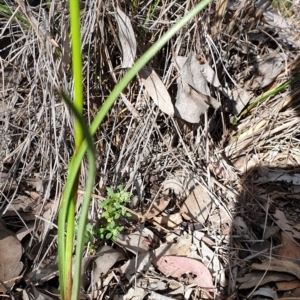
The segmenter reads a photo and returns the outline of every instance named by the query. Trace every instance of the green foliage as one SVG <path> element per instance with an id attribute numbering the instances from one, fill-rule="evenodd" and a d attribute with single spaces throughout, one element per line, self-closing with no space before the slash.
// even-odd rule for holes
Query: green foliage
<path id="1" fill-rule="evenodd" d="M 124 226 L 117 226 L 116 221 L 122 217 L 129 217 L 132 215 L 127 212 L 123 205 L 130 202 L 130 198 L 132 194 L 124 190 L 123 186 L 120 185 L 117 192 L 114 192 L 111 188 L 107 187 L 107 193 L 108 197 L 104 201 L 99 203 L 99 207 L 103 209 L 101 216 L 102 218 L 101 223 L 101 227 L 96 229 L 94 228 L 93 224 L 89 223 L 86 224 L 83 240 L 85 245 L 90 241 L 90 247 L 92 251 L 95 246 L 95 238 L 116 240 L 119 234 L 124 228 Z M 75 232 L 78 236 L 78 223 L 79 222 L 75 221 Z"/>
<path id="2" fill-rule="evenodd" d="M 293 9 L 293 1 L 287 0 L 275 0 L 272 2 L 272 6 L 280 11 L 280 12 L 285 18 L 289 18 L 293 16 L 292 7 Z"/>
<path id="3" fill-rule="evenodd" d="M 30 24 L 29 22 L 18 13 L 14 13 L 9 7 L 3 4 L 0 4 L 0 15 L 8 19 L 13 15 L 14 15 L 13 20 L 16 21 L 20 21 L 23 26 L 24 24 L 24 27 L 28 27 Z"/>
<path id="4" fill-rule="evenodd" d="M 119 234 L 124 228 L 123 226 L 118 226 L 115 221 L 121 218 L 119 217 L 129 217 L 132 215 L 127 212 L 123 205 L 130 202 L 131 193 L 124 190 L 123 186 L 120 185 L 117 192 L 114 192 L 111 188 L 107 187 L 107 193 L 108 197 L 104 201 L 99 203 L 99 205 L 103 210 L 102 215 L 101 215 L 103 219 L 101 223 L 102 227 L 96 231 L 101 239 L 109 239 L 116 240 Z"/>

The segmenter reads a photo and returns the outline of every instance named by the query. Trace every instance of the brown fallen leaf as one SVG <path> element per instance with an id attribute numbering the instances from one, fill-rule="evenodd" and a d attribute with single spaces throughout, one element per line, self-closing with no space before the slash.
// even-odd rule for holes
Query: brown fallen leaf
<path id="1" fill-rule="evenodd" d="M 159 244 L 159 239 L 152 231 L 145 227 L 144 227 L 142 231 L 138 231 L 128 234 L 130 235 L 119 234 L 116 243 L 127 250 L 135 254 L 140 253 L 148 252 L 150 248 L 154 248 L 157 243 Z"/>
<path id="2" fill-rule="evenodd" d="M 94 262 L 93 277 L 92 277 L 95 284 L 100 279 L 102 275 L 106 275 L 116 262 L 126 258 L 125 257 L 124 254 L 119 250 L 111 247 L 107 245 L 104 245 L 98 253 L 97 251 L 97 256 L 98 256 Z"/>
<path id="3" fill-rule="evenodd" d="M 167 277 L 171 276 L 177 278 L 181 277 L 182 275 L 191 273 L 197 277 L 192 279 L 190 283 L 194 283 L 203 288 L 212 289 L 213 285 L 212 276 L 206 266 L 197 260 L 185 257 L 173 256 L 164 256 L 153 260 L 154 265 Z"/>
<path id="4" fill-rule="evenodd" d="M 183 236 L 176 238 L 176 243 L 167 243 L 163 244 L 158 248 L 153 251 L 155 256 L 158 257 L 169 255 L 186 256 L 188 252 L 190 249 L 192 242 L 192 236 L 190 235 L 185 235 L 187 236 Z"/>
<path id="5" fill-rule="evenodd" d="M 300 288 L 297 288 L 291 291 L 287 291 L 284 293 L 282 298 L 278 298 L 281 300 L 296 300 L 300 299 Z"/>
<path id="6" fill-rule="evenodd" d="M 168 205 L 170 201 L 170 197 L 161 197 L 155 201 L 151 207 L 150 211 L 145 214 L 147 219 L 150 219 L 158 215 L 163 212 Z"/>
<path id="7" fill-rule="evenodd" d="M 24 264 L 20 261 L 23 251 L 21 244 L 18 239 L 14 235 L 14 233 L 6 228 L 4 224 L 0 220 L 0 282 L 3 282 L 7 287 L 11 287 L 14 283 L 16 278 L 21 272 Z M 6 288 L 0 283 L 0 291 L 6 293 Z"/>
<path id="8" fill-rule="evenodd" d="M 138 256 L 128 260 L 127 262 L 118 269 L 120 273 L 125 275 L 128 280 L 132 280 L 137 273 L 140 272 L 142 273 L 148 271 L 151 266 L 152 266 L 151 262 L 152 256 L 151 252 L 145 252 L 147 253 L 142 253 L 138 255 Z"/>
<path id="9" fill-rule="evenodd" d="M 122 49 L 122 63 L 121 68 L 129 68 L 133 65 L 135 58 L 137 45 L 132 25 L 129 17 L 118 7 L 117 6 L 116 20 L 118 25 L 119 31 L 119 36 L 120 42 Z"/>
<path id="10" fill-rule="evenodd" d="M 261 286 L 266 284 L 270 282 L 276 282 L 286 280 L 292 281 L 295 277 L 291 275 L 283 273 L 276 272 L 272 272 L 270 271 L 264 277 L 264 272 L 252 272 L 247 274 L 243 277 L 239 278 L 237 278 L 237 282 L 242 284 L 239 287 L 239 289 L 246 289 L 253 288 L 257 286 Z"/>
<path id="11" fill-rule="evenodd" d="M 145 298 L 145 297 L 148 293 L 144 288 L 136 287 L 134 288 L 130 288 L 126 294 L 124 295 L 123 300 L 141 300 Z"/>
<path id="12" fill-rule="evenodd" d="M 177 80 L 177 85 L 178 87 L 175 108 L 176 106 L 176 115 L 188 122 L 193 123 L 198 123 L 200 120 L 200 116 L 205 113 L 210 105 L 217 109 L 220 107 L 220 103 L 215 98 L 211 96 L 210 89 L 208 83 L 216 87 L 220 87 L 220 83 L 214 70 L 210 67 L 208 63 L 200 63 L 198 55 L 194 53 L 190 53 L 188 57 L 182 57 L 180 56 L 176 57 L 176 63 L 179 68 L 180 76 Z"/>
<path id="13" fill-rule="evenodd" d="M 274 259 L 269 262 L 268 261 L 261 264 L 259 264 L 255 263 L 250 266 L 254 270 L 263 270 L 274 271 L 282 273 L 286 273 L 291 274 L 295 276 L 299 279 L 300 279 L 300 267 L 294 263 L 289 261 L 283 260 Z"/>
<path id="14" fill-rule="evenodd" d="M 252 298 L 255 299 L 254 296 L 258 297 L 258 299 L 278 299 L 278 296 L 276 291 L 274 291 L 271 287 L 265 286 L 267 287 L 262 287 L 258 288 L 254 293 L 253 291 Z"/>
<path id="15" fill-rule="evenodd" d="M 183 218 L 189 220 L 197 221 L 203 224 L 205 223 L 211 210 L 212 205 L 212 201 L 210 197 L 204 188 L 200 185 L 198 185 L 193 191 L 186 199 L 181 207 L 180 212 L 181 213 Z"/>
<path id="16" fill-rule="evenodd" d="M 234 115 L 238 115 L 245 107 L 253 96 L 253 94 L 241 88 L 237 87 L 235 87 L 228 93 L 228 97 L 229 97 L 233 100 L 232 103 L 233 111 Z"/>
<path id="17" fill-rule="evenodd" d="M 148 67 L 144 67 L 139 73 L 139 75 L 144 85 L 146 90 L 154 102 L 160 109 L 163 112 L 169 115 L 169 116 L 173 116 L 174 114 L 174 107 L 171 98 L 167 89 L 165 85 L 157 74 L 152 68 Z"/>
<path id="18" fill-rule="evenodd" d="M 287 233 L 281 232 L 281 241 L 282 247 L 280 247 L 277 254 L 280 258 L 280 259 L 287 260 L 287 259 L 293 261 L 294 258 L 295 260 L 295 264 L 296 262 L 300 256 L 300 248 L 297 243 L 286 234 Z"/>
<path id="19" fill-rule="evenodd" d="M 295 280 L 291 281 L 286 281 L 276 282 L 276 288 L 277 286 L 276 290 L 279 291 L 287 291 L 292 290 L 296 288 L 299 288 L 300 286 L 300 281 L 298 280 Z"/>
<path id="20" fill-rule="evenodd" d="M 276 77 L 280 74 L 282 69 L 284 65 L 284 59 L 278 52 L 278 50 L 274 50 L 272 54 L 271 52 L 268 57 L 261 62 L 257 62 L 257 70 L 258 74 L 262 76 L 263 78 L 260 82 L 260 88 L 264 88 L 265 87 L 274 81 Z"/>
<path id="21" fill-rule="evenodd" d="M 208 101 L 209 101 L 209 97 L 200 93 L 196 91 L 191 87 L 180 77 L 177 80 L 177 86 L 178 86 L 175 106 L 176 108 L 176 116 L 190 123 L 198 123 L 200 120 L 200 116 L 208 110 L 209 106 Z"/>
<path id="22" fill-rule="evenodd" d="M 216 87 L 220 87 L 220 83 L 216 74 L 210 66 L 206 63 L 201 64 L 197 58 L 197 55 L 194 53 L 190 53 L 183 65 L 180 71 L 181 76 L 186 83 L 187 83 L 197 91 L 206 96 L 211 96 L 210 89 L 208 85 L 208 82 Z"/>
<path id="23" fill-rule="evenodd" d="M 287 231 L 290 235 L 291 237 L 295 238 L 300 239 L 300 232 L 299 232 L 293 228 L 292 223 L 292 221 L 287 220 L 287 219 L 283 211 L 276 209 L 275 214 L 273 215 L 276 220 L 276 224 L 284 231 Z"/>
<path id="24" fill-rule="evenodd" d="M 157 223 L 163 226 L 170 228 L 174 228 L 181 224 L 183 221 L 180 213 L 175 213 L 168 216 L 162 216 L 154 217 L 153 220 Z"/>

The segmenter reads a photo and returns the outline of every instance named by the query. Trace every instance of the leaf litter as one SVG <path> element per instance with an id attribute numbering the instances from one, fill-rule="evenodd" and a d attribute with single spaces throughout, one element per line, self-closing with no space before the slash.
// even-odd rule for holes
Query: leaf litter
<path id="1" fill-rule="evenodd" d="M 92 230 L 85 251 L 81 299 L 210 299 L 299 298 L 299 169 L 300 158 L 299 135 L 299 47 L 299 0 L 288 5 L 267 1 L 216 1 L 181 31 L 156 55 L 122 94 L 95 136 L 98 172 L 88 221 Z M 54 0 L 48 8 L 42 3 L 32 6 L 21 2 L 18 12 L 32 25 L 28 27 L 19 20 L 0 15 L 0 211 L 1 215 L 0 266 L 0 297 L 58 299 L 56 227 L 57 214 L 73 143 L 73 121 L 69 111 L 60 99 L 57 87 L 63 86 L 66 92 L 71 95 L 70 47 L 66 10 L 61 2 Z M 109 2 L 82 2 L 82 42 L 84 86 L 86 98 L 85 116 L 89 123 L 115 84 L 138 57 L 194 4 L 188 1 L 158 3 L 154 10 L 151 1 L 118 2 L 117 6 Z M 133 216 L 117 220 L 124 230 L 116 241 L 101 241 L 95 233 L 101 223 L 101 210 L 98 203 L 106 197 L 106 186 L 114 189 L 121 184 L 134 194 L 131 204 L 126 208 Z M 87 164 L 83 161 L 77 211 L 80 211 L 81 196 L 84 192 Z M 14 12 L 18 8 L 8 3 Z"/>

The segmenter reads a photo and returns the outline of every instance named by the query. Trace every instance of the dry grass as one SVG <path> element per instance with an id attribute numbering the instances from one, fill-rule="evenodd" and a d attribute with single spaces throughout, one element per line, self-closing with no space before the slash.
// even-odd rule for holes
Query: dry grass
<path id="1" fill-rule="evenodd" d="M 280 30 L 280 26 L 267 24 L 263 8 L 256 8 L 250 0 L 234 5 L 222 0 L 216 1 L 194 21 L 165 46 L 150 63 L 159 75 L 175 103 L 177 89 L 176 82 L 178 71 L 173 57 L 178 55 L 185 56 L 192 52 L 199 54 L 215 70 L 223 89 L 211 87 L 211 93 L 222 105 L 218 111 L 210 108 L 198 124 L 190 124 L 178 118 L 165 115 L 154 104 L 137 77 L 120 97 L 95 137 L 98 173 L 94 191 L 96 196 L 105 196 L 105 186 L 115 187 L 121 184 L 134 194 L 131 210 L 143 215 L 154 200 L 163 197 L 163 187 L 166 179 L 173 179 L 180 183 L 183 194 L 171 190 L 168 195 L 172 200 L 166 210 L 166 215 L 176 211 L 191 189 L 187 182 L 200 183 L 207 189 L 214 203 L 210 216 L 202 229 L 220 263 L 220 270 L 212 270 L 216 291 L 213 299 L 219 299 L 221 294 L 229 299 L 242 299 L 251 294 L 255 287 L 241 288 L 239 279 L 249 272 L 251 264 L 279 257 L 278 249 L 282 241 L 280 233 L 285 232 L 297 241 L 296 237 L 275 216 L 277 209 L 283 211 L 291 227 L 299 223 L 298 208 L 300 148 L 299 123 L 299 80 L 280 93 L 270 97 L 256 106 L 233 127 L 230 123 L 234 116 L 232 102 L 225 94 L 239 86 L 251 95 L 251 101 L 299 73 L 299 16 L 293 12 L 298 6 L 289 7 L 288 22 L 292 22 L 294 28 Z M 0 134 L 1 215 L 7 226 L 15 232 L 26 227 L 29 234 L 21 241 L 24 248 L 23 261 L 27 263 L 23 277 L 11 290 L 11 295 L 18 295 L 19 288 L 35 280 L 36 271 L 52 268 L 53 273 L 39 283 L 40 287 L 56 294 L 56 231 L 55 227 L 60 196 L 64 186 L 70 156 L 73 151 L 73 118 L 57 92 L 61 88 L 71 95 L 72 89 L 68 27 L 68 16 L 65 3 L 57 1 L 32 7 L 18 7 L 18 2 L 5 4 L 30 21 L 30 26 L 12 18 L 0 17 Z M 105 99 L 125 71 L 120 69 L 121 50 L 114 13 L 116 8 L 112 3 L 106 4 L 101 1 L 82 2 L 82 53 L 84 69 L 85 111 L 86 119 L 90 122 Z M 190 1 L 160 1 L 151 19 L 145 24 L 146 17 L 153 6 L 151 1 L 139 1 L 135 8 L 130 1 L 119 1 L 120 8 L 131 18 L 138 44 L 138 57 L 194 4 Z M 284 66 L 280 74 L 267 86 L 260 88 L 261 75 L 254 70 L 275 51 L 284 56 Z M 109 288 L 100 288 L 103 299 L 115 299 L 129 289 L 131 285 L 126 278 L 113 276 Z M 160 237 L 160 242 L 165 241 L 169 229 L 163 230 L 147 221 L 144 225 Z M 185 232 L 191 233 L 196 225 L 186 221 L 180 229 L 172 230 L 179 236 Z M 97 197 L 94 197 L 89 221 L 97 223 Z M 166 278 L 153 269 L 143 275 L 147 278 L 159 278 L 168 283 Z M 134 231 L 142 224 L 127 219 L 126 232 Z M 189 299 L 206 299 L 195 287 Z M 87 165 L 83 165 L 80 185 L 84 191 Z M 254 248 L 261 241 L 267 242 L 266 248 Z M 94 240 L 94 246 L 100 248 L 104 242 Z M 93 299 L 93 285 L 86 293 Z M 267 234 L 274 226 L 279 228 L 277 232 Z M 276 286 L 276 280 L 267 285 L 272 288 Z M 285 295 L 280 290 L 278 296 Z M 127 253 L 127 259 L 133 254 Z"/>

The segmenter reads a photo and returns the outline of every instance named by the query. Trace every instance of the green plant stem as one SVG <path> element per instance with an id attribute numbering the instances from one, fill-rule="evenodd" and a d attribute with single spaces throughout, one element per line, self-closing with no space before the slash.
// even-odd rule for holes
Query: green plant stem
<path id="1" fill-rule="evenodd" d="M 75 260 L 74 275 L 72 287 L 72 299 L 77 300 L 79 295 L 80 287 L 81 265 L 81 260 L 83 251 L 86 223 L 90 201 L 90 198 L 93 188 L 94 181 L 96 173 L 95 158 L 96 160 L 95 153 L 92 137 L 87 126 L 84 121 L 83 118 L 69 99 L 63 94 L 62 97 L 77 119 L 86 138 L 85 140 L 88 145 L 87 154 L 89 167 L 87 183 L 81 210 L 78 227 Z M 76 160 L 76 155 L 74 155 L 71 161 L 68 176 L 67 183 L 64 191 L 62 205 L 60 210 L 58 226 L 65 225 L 64 221 L 68 213 L 69 206 L 68 205 L 69 200 L 73 192 L 73 184 L 71 184 L 77 180 L 77 174 L 72 172 L 71 172 L 75 165 L 80 166 L 81 162 Z M 59 230 L 58 243 L 64 244 L 64 233 Z M 59 260 L 60 267 L 64 267 L 64 261 Z M 68 296 L 64 293 L 64 300 Z"/>
<path id="2" fill-rule="evenodd" d="M 82 115 L 83 109 L 83 100 L 82 67 L 81 41 L 80 18 L 80 4 L 78 0 L 69 0 L 70 12 L 70 20 L 72 43 L 72 62 L 74 81 L 74 105 L 77 111 Z M 83 133 L 80 124 L 79 119 L 75 119 L 75 146 L 76 152 L 80 146 L 83 139 Z"/>
<path id="3" fill-rule="evenodd" d="M 80 169 L 78 168 L 74 173 L 75 177 L 70 188 L 71 193 L 65 194 L 64 192 L 59 218 L 59 258 L 60 280 L 61 293 L 62 299 L 70 300 L 72 296 L 72 263 L 75 219 L 75 212 Z M 74 91 L 74 108 L 73 112 L 82 116 L 83 110 L 83 97 L 82 74 L 81 43 L 80 16 L 80 4 L 78 0 L 69 0 L 70 20 L 72 51 L 72 67 Z M 74 123 L 75 149 L 74 156 L 76 154 L 83 140 L 83 129 L 82 120 L 77 116 Z M 72 162 L 69 170 L 72 171 Z M 63 235 L 66 231 L 66 237 Z"/>

